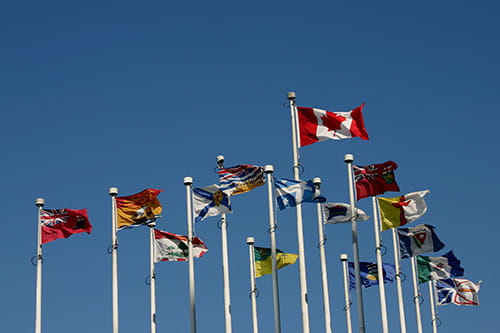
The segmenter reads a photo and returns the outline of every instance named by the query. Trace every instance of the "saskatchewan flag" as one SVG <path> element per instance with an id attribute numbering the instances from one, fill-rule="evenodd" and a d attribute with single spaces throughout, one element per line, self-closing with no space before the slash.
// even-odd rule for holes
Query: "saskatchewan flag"
<path id="1" fill-rule="evenodd" d="M 272 273 L 272 262 L 271 249 L 269 248 L 254 247 L 255 261 L 255 276 L 258 277 Z M 298 257 L 298 254 L 284 253 L 277 249 L 277 256 L 276 260 L 277 270 L 285 266 L 295 263 Z"/>

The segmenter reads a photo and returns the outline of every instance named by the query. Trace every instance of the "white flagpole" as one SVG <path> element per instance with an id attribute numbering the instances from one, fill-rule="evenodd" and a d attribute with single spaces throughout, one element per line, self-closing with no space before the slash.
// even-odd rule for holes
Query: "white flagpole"
<path id="1" fill-rule="evenodd" d="M 41 328 L 42 292 L 42 249 L 41 226 L 41 211 L 45 203 L 44 198 L 36 198 L 36 205 L 38 208 L 38 223 L 37 230 L 38 228 L 37 239 L 37 260 L 36 283 L 36 295 L 35 318 L 35 333 L 41 333 Z"/>
<path id="2" fill-rule="evenodd" d="M 400 327 L 401 333 L 406 333 L 406 329 L 405 312 L 404 307 L 403 296 L 401 280 L 400 257 L 400 253 L 398 241 L 398 237 L 396 228 L 392 228 L 392 234 L 394 253 L 394 260 L 396 275 L 396 284 L 398 300 L 399 315 L 400 323 Z"/>
<path id="3" fill-rule="evenodd" d="M 418 284 L 418 275 L 416 271 L 416 259 L 415 257 L 411 257 L 412 275 L 414 296 L 413 301 L 415 305 L 416 320 L 417 326 L 417 331 L 418 333 L 422 333 L 423 332 L 421 319 L 420 298 L 421 296 Z"/>
<path id="4" fill-rule="evenodd" d="M 231 315 L 230 306 L 231 308 L 230 293 L 229 266 L 228 253 L 227 230 L 227 220 L 226 215 L 224 212 L 221 216 L 221 222 L 220 226 L 221 232 L 222 263 L 223 273 L 224 305 L 225 325 L 225 333 L 232 333 Z M 224 156 L 220 155 L 216 157 L 218 168 L 223 168 Z"/>
<path id="5" fill-rule="evenodd" d="M 380 227 L 379 216 L 378 201 L 375 196 L 372 196 L 372 201 L 374 221 L 374 229 L 375 239 L 376 253 L 378 274 L 379 286 L 379 293 L 381 309 L 382 332 L 387 333 L 389 332 L 388 325 L 387 309 L 386 304 L 385 289 L 383 264 L 381 250 Z"/>
<path id="6" fill-rule="evenodd" d="M 111 251 L 112 257 L 112 313 L 113 333 L 119 333 L 118 306 L 118 281 L 117 258 L 117 251 L 118 247 L 117 234 L 117 217 L 116 196 L 118 193 L 118 189 L 115 187 L 111 187 L 109 190 L 109 194 L 112 198 L 112 240 Z"/>
<path id="7" fill-rule="evenodd" d="M 256 294 L 257 290 L 256 286 L 255 267 L 255 258 L 254 247 L 255 239 L 252 237 L 248 237 L 246 241 L 249 247 L 249 253 L 250 271 L 251 297 L 252 315 L 252 319 L 253 333 L 258 333 L 258 320 L 257 313 Z"/>
<path id="8" fill-rule="evenodd" d="M 346 154 L 344 160 L 347 165 L 349 188 L 350 205 L 351 213 L 352 236 L 353 250 L 356 283 L 357 305 L 358 313 L 359 333 L 365 333 L 365 324 L 364 311 L 362 291 L 361 279 L 360 274 L 359 255 L 358 240 L 357 232 L 356 209 L 356 205 L 354 185 L 353 168 L 352 169 L 353 158 L 353 154 Z"/>
<path id="9" fill-rule="evenodd" d="M 429 280 L 428 283 L 429 296 L 431 312 L 431 316 L 433 333 L 437 333 L 438 332 L 437 321 L 434 292 L 433 280 Z"/>
<path id="10" fill-rule="evenodd" d="M 184 184 L 186 187 L 186 210 L 187 214 L 188 244 L 188 259 L 189 281 L 189 288 L 190 310 L 190 333 L 196 333 L 196 318 L 195 295 L 195 283 L 194 268 L 193 245 L 192 241 L 193 239 L 193 222 L 192 187 L 193 179 L 190 177 L 184 177 Z"/>
<path id="11" fill-rule="evenodd" d="M 344 286 L 345 305 L 346 321 L 347 329 L 347 333 L 352 333 L 352 327 L 350 309 L 351 302 L 349 292 L 349 279 L 348 266 L 347 268 L 348 263 L 348 261 L 347 263 L 348 258 L 347 254 L 340 254 L 340 259 L 342 263 L 343 270 Z"/>
<path id="12" fill-rule="evenodd" d="M 274 323 L 275 333 L 280 333 L 281 331 L 280 308 L 279 297 L 278 280 L 276 260 L 277 257 L 275 231 L 276 227 L 274 212 L 274 206 L 273 177 L 272 175 L 274 170 L 272 165 L 267 165 L 263 168 L 266 175 L 267 188 L 268 192 L 268 201 L 269 221 L 270 229 L 269 229 L 271 249 L 272 262 L 272 273 L 273 293 L 274 315 Z"/>
<path id="13" fill-rule="evenodd" d="M 307 288 L 306 266 L 305 259 L 303 228 L 302 215 L 302 207 L 300 203 L 296 205 L 297 235 L 298 246 L 299 264 L 300 291 L 301 295 L 302 333 L 309 333 L 309 316 Z M 293 163 L 294 180 L 300 180 L 298 150 L 298 126 L 297 113 L 295 105 L 295 92 L 288 92 L 288 98 L 290 102 L 290 108 L 292 124 L 292 141 Z"/>
<path id="14" fill-rule="evenodd" d="M 150 290 L 151 312 L 151 333 L 156 333 L 156 285 L 155 264 L 154 260 L 155 258 L 155 235 L 154 233 L 155 223 L 149 223 L 150 233 Z"/>
<path id="15" fill-rule="evenodd" d="M 332 333 L 330 303 L 329 296 L 328 281 L 327 270 L 325 249 L 325 245 L 326 239 L 324 235 L 324 227 L 322 210 L 322 206 L 320 202 L 317 202 L 317 212 L 318 230 L 319 242 L 318 246 L 320 251 L 320 260 L 322 276 L 323 302 L 324 311 L 325 329 L 325 333 Z M 317 177 L 313 179 L 314 186 L 320 187 L 321 183 L 321 179 Z"/>

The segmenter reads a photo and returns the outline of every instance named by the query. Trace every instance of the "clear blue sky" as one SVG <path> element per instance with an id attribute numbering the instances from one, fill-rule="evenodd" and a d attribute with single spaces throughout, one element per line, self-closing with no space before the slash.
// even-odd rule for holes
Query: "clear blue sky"
<path id="1" fill-rule="evenodd" d="M 297 92 L 297 105 L 345 112 L 365 102 L 364 116 L 370 142 L 358 139 L 322 142 L 302 148 L 303 179 L 322 177 L 324 195 L 331 201 L 348 201 L 344 154 L 352 152 L 358 165 L 395 160 L 399 165 L 396 175 L 402 193 L 428 189 L 429 212 L 417 222 L 435 225 L 448 250 L 453 249 L 465 269 L 465 277 L 476 282 L 482 279 L 479 307 L 440 306 L 441 332 L 489 331 L 498 325 L 499 228 L 496 217 L 498 179 L 490 169 L 499 165 L 499 90 L 500 64 L 498 3 L 494 1 L 355 2 L 300 1 L 215 2 L 120 2 L 4 1 L 0 11 L 0 74 L 0 129 L 2 168 L 0 200 L 3 214 L 0 286 L 0 331 L 5 332 L 29 332 L 34 330 L 35 270 L 29 259 L 36 254 L 36 197 L 45 197 L 47 208 L 87 208 L 95 231 L 44 245 L 43 332 L 111 332 L 111 258 L 106 251 L 111 241 L 111 205 L 107 188 L 117 186 L 122 196 L 150 187 L 164 189 L 160 196 L 164 209 L 158 228 L 183 235 L 186 231 L 184 176 L 192 176 L 197 188 L 217 183 L 215 156 L 224 154 L 227 166 L 242 164 L 274 165 L 277 177 L 292 177 L 292 157 L 289 109 L 283 106 L 288 90 Z M 251 332 L 247 236 L 255 236 L 257 246 L 269 246 L 266 190 L 262 187 L 234 198 L 228 229 L 233 329 L 237 333 Z M 148 271 L 148 229 L 119 232 L 120 332 L 149 332 L 149 288 L 143 283 Z M 206 256 L 196 261 L 196 295 L 199 332 L 218 333 L 224 330 L 220 231 L 214 217 L 196 225 L 196 231 L 210 249 Z M 187 263 L 161 263 L 157 265 L 158 330 L 164 332 L 189 332 Z M 311 332 L 324 332 L 316 211 L 313 205 L 304 207 L 304 229 Z M 350 226 L 327 225 L 327 257 L 334 332 L 345 332 L 340 253 L 352 254 Z M 279 270 L 283 333 L 300 332 L 298 264 Z M 298 252 L 294 209 L 278 212 L 277 244 L 284 252 Z M 273 331 L 271 276 L 257 279 L 259 289 L 258 308 L 261 333 Z M 374 287 L 364 290 L 367 332 L 380 332 L 378 289 Z M 358 225 L 361 261 L 375 261 L 373 220 Z M 386 285 L 391 332 L 400 331 L 394 283 Z M 416 332 L 409 279 L 403 284 L 408 332 Z M 430 331 L 430 315 L 426 287 L 422 311 L 425 331 Z M 390 233 L 381 235 L 389 250 L 384 261 L 393 261 Z M 371 214 L 371 200 L 362 199 L 359 206 Z M 410 277 L 410 265 L 404 260 L 402 269 Z M 352 323 L 357 327 L 355 304 Z"/>

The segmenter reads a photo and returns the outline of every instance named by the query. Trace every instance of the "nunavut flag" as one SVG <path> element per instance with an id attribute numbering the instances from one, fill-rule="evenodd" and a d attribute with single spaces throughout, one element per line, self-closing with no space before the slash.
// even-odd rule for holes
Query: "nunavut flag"
<path id="1" fill-rule="evenodd" d="M 76 210 L 70 209 L 41 209 L 40 211 L 42 244 L 61 238 L 69 238 L 72 234 L 85 232 L 90 233 L 92 230 L 92 226 L 88 218 L 87 209 Z"/>
<path id="2" fill-rule="evenodd" d="M 378 198 L 380 210 L 382 227 L 382 231 L 405 225 L 414 221 L 426 213 L 427 207 L 424 197 L 430 191 L 426 190 L 425 191 L 413 192 L 399 197 L 387 198 Z"/>
<path id="3" fill-rule="evenodd" d="M 118 230 L 147 224 L 155 221 L 162 213 L 162 207 L 160 201 L 156 198 L 162 190 L 152 189 L 146 189 L 141 192 L 129 196 L 119 197 L 116 198 L 117 212 L 118 217 L 117 222 Z"/>
<path id="4" fill-rule="evenodd" d="M 394 161 L 388 161 L 383 163 L 366 166 L 353 166 L 356 186 L 357 200 L 368 197 L 382 194 L 388 191 L 392 191 L 399 192 L 400 190 L 395 178 L 394 173 L 398 166 Z"/>

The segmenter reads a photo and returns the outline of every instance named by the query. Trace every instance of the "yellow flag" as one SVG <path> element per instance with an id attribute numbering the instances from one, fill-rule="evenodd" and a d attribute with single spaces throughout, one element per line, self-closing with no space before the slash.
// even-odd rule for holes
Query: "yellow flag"
<path id="1" fill-rule="evenodd" d="M 128 196 L 116 198 L 117 210 L 117 225 L 118 229 L 121 229 L 134 226 L 147 224 L 156 220 L 162 214 L 162 207 L 160 202 L 157 198 L 158 194 L 164 190 L 150 189 L 146 189 L 141 192 Z"/>
<path id="2" fill-rule="evenodd" d="M 258 277 L 268 274 L 272 274 L 272 263 L 271 248 L 266 248 L 254 247 L 255 261 L 255 276 Z M 277 270 L 290 264 L 294 264 L 298 258 L 298 254 L 284 253 L 277 249 L 276 262 Z"/>
<path id="3" fill-rule="evenodd" d="M 378 198 L 380 210 L 382 227 L 382 231 L 405 225 L 414 221 L 423 215 L 427 210 L 427 206 L 424 197 L 430 191 L 426 190 L 424 191 L 413 192 L 402 196 L 390 198 Z"/>

